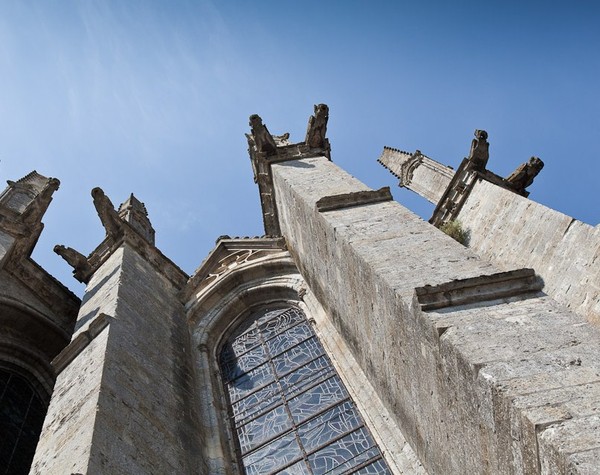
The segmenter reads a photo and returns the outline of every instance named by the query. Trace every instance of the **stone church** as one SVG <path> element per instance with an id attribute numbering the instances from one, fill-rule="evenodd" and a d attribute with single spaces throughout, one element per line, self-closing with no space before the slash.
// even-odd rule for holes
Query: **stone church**
<path id="1" fill-rule="evenodd" d="M 396 202 L 387 187 L 374 191 L 334 164 L 326 134 L 329 108 L 321 103 L 309 119 L 306 137 L 301 143 L 271 134 L 258 115 L 250 116 L 249 153 L 262 207 L 265 235 L 259 238 L 222 237 L 191 277 L 154 246 L 154 232 L 144 204 L 132 195 L 117 209 L 100 188 L 92 189 L 92 200 L 107 236 L 88 257 L 62 244 L 54 248 L 72 267 L 74 278 L 87 284 L 81 301 L 29 257 L 43 228 L 42 219 L 60 182 L 33 172 L 13 183 L 0 195 L 0 474 L 592 474 L 600 471 L 600 227 L 583 223 L 529 200 L 527 189 L 544 164 L 534 157 L 505 179 L 488 170 L 488 134 L 476 130 L 469 155 L 456 171 L 420 153 L 385 147 L 378 161 L 400 179 L 399 185 L 414 190 L 437 207 L 427 223 Z"/>

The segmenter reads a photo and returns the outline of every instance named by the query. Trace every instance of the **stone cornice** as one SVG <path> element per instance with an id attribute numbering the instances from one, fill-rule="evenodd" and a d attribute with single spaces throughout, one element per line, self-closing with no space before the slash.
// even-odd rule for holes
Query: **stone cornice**
<path id="1" fill-rule="evenodd" d="M 379 203 L 393 200 L 389 187 L 383 187 L 377 190 L 367 190 L 328 196 L 319 199 L 316 203 L 316 207 L 319 212 L 323 212 L 337 210 L 357 206 Z"/>
<path id="2" fill-rule="evenodd" d="M 186 303 L 194 293 L 198 293 L 228 273 L 233 269 L 260 258 L 270 255 L 280 255 L 287 252 L 285 241 L 283 237 L 273 238 L 265 238 L 233 239 L 228 238 L 219 240 L 216 246 L 207 257 L 188 281 L 185 287 L 180 294 L 181 302 Z"/>
<path id="3" fill-rule="evenodd" d="M 425 286 L 414 289 L 417 299 L 422 311 L 428 311 L 457 306 L 513 297 L 528 293 L 537 292 L 543 288 L 543 282 L 535 274 L 534 269 L 525 268 L 515 270 L 453 281 L 433 286 Z"/>

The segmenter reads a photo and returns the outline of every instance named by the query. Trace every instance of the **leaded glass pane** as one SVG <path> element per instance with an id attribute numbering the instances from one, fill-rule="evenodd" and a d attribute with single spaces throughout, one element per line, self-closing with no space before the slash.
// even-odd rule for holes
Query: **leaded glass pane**
<path id="1" fill-rule="evenodd" d="M 311 451 L 324 445 L 334 438 L 340 437 L 352 431 L 362 424 L 359 416 L 350 402 L 346 401 L 321 414 L 302 425 L 298 427 L 298 432 L 303 445 L 307 451 Z"/>
<path id="2" fill-rule="evenodd" d="M 391 475 L 391 472 L 387 466 L 387 465 L 381 458 L 373 463 L 354 472 L 353 473 L 357 475 Z"/>
<path id="3" fill-rule="evenodd" d="M 316 452 L 308 457 L 312 470 L 315 475 L 328 474 L 337 474 L 346 473 L 352 468 L 357 466 L 378 455 L 379 451 L 377 447 L 373 447 L 373 442 L 363 429 L 360 429 L 347 435 L 341 439 L 337 440 Z"/>
<path id="4" fill-rule="evenodd" d="M 293 347 L 273 359 L 273 362 L 275 366 L 275 370 L 278 376 L 284 375 L 313 359 L 318 355 L 322 354 L 322 348 L 316 337 L 312 337 Z"/>
<path id="5" fill-rule="evenodd" d="M 277 475 L 303 475 L 308 474 L 308 475 L 312 474 L 312 473 L 304 460 L 300 460 L 300 461 L 278 472 L 277 471 Z"/>
<path id="6" fill-rule="evenodd" d="M 260 327 L 264 327 L 265 323 L 273 321 L 273 322 L 288 321 L 288 316 L 303 315 L 292 308 L 285 308 L 283 309 L 277 309 L 264 312 L 265 313 L 261 312 L 261 315 L 256 318 L 255 322 L 256 322 L 255 326 Z"/>
<path id="7" fill-rule="evenodd" d="M 238 425 L 242 423 L 249 418 L 253 417 L 275 405 L 282 403 L 282 399 L 278 384 L 275 382 L 255 392 L 233 404 L 232 405 L 233 413 L 235 420 Z"/>
<path id="8" fill-rule="evenodd" d="M 251 371 L 243 374 L 231 382 L 227 384 L 232 402 L 236 401 L 247 395 L 256 391 L 272 381 L 274 377 L 271 364 L 266 363 Z"/>
<path id="9" fill-rule="evenodd" d="M 277 317 L 269 320 L 263 321 L 262 325 L 259 323 L 262 336 L 266 340 L 280 333 L 284 330 L 301 322 L 305 321 L 304 315 L 294 309 L 288 309 L 290 310 L 278 314 Z M 272 312 L 270 313 L 274 314 L 277 312 Z"/>
<path id="10" fill-rule="evenodd" d="M 341 400 L 348 396 L 337 375 L 321 383 L 304 393 L 289 401 L 289 406 L 296 423 L 300 423 L 306 420 L 311 416 Z"/>
<path id="11" fill-rule="evenodd" d="M 226 342 L 220 356 L 221 371 L 231 405 L 232 421 L 237 437 L 243 465 L 247 474 L 296 474 L 389 473 L 379 450 L 375 445 L 347 392 L 303 313 L 297 308 L 262 310 L 243 323 Z"/>
<path id="12" fill-rule="evenodd" d="M 222 367 L 223 377 L 227 380 L 232 380 L 258 366 L 266 361 L 267 357 L 262 347 L 257 347 L 233 359 L 223 362 Z"/>
<path id="13" fill-rule="evenodd" d="M 271 356 L 275 356 L 295 345 L 312 336 L 312 328 L 306 323 L 302 323 L 290 328 L 283 333 L 278 335 L 267 341 L 267 350 Z"/>
<path id="14" fill-rule="evenodd" d="M 283 436 L 270 442 L 270 443 L 242 458 L 245 470 L 248 475 L 262 475 L 275 472 L 286 465 L 293 460 L 302 456 L 302 454 L 293 432 L 290 432 Z"/>
<path id="15" fill-rule="evenodd" d="M 26 380 L 20 376 L 4 370 L 0 368 L 0 473 L 15 475 L 28 474 L 44 419 L 45 413 L 45 408 L 40 398 Z"/>
<path id="16" fill-rule="evenodd" d="M 228 352 L 227 356 L 232 357 L 242 354 L 252 348 L 260 344 L 258 328 L 251 328 L 231 341 L 231 346 Z"/>
<path id="17" fill-rule="evenodd" d="M 278 380 L 282 390 L 286 395 L 288 399 L 314 385 L 319 381 L 329 378 L 334 374 L 334 370 L 326 357 L 321 357 L 314 360 L 302 367 Z"/>
<path id="18" fill-rule="evenodd" d="M 267 440 L 273 437 L 273 435 L 283 433 L 293 426 L 286 408 L 284 406 L 280 406 L 257 418 L 252 420 L 238 429 L 238 436 L 242 452 L 245 453 L 254 448 L 260 445 Z"/>

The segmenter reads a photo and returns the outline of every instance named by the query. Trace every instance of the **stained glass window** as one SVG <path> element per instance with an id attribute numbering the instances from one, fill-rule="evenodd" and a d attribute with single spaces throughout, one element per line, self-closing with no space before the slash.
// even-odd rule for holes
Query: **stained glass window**
<path id="1" fill-rule="evenodd" d="M 229 401 L 233 429 L 237 436 L 241 462 L 248 475 L 278 474 L 387 474 L 391 473 L 371 435 L 365 425 L 347 391 L 302 311 L 294 307 L 276 309 L 264 309 L 245 321 L 226 342 L 220 354 L 221 371 Z"/>
<path id="2" fill-rule="evenodd" d="M 25 379 L 8 371 L 0 370 L 0 475 L 17 475 L 29 473 L 30 467 L 41 430 L 46 410 L 37 394 Z"/>

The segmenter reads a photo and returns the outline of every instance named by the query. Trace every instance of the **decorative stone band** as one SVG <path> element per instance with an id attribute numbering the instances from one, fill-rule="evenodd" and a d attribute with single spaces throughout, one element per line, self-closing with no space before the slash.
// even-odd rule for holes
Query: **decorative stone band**
<path id="1" fill-rule="evenodd" d="M 377 190 L 372 190 L 360 191 L 328 196 L 323 197 L 316 202 L 317 211 L 322 212 L 337 210 L 352 207 L 389 201 L 393 200 L 389 187 L 383 187 Z"/>
<path id="2" fill-rule="evenodd" d="M 527 293 L 540 291 L 543 286 L 542 280 L 536 276 L 534 269 L 524 268 L 516 270 L 471 278 L 456 280 L 438 285 L 419 287 L 415 289 L 416 297 L 423 311 L 429 311 L 444 308 L 513 297 Z"/>
<path id="3" fill-rule="evenodd" d="M 55 370 L 56 375 L 60 374 L 94 339 L 104 328 L 108 326 L 112 317 L 100 312 L 90 323 L 88 329 L 82 332 L 65 347 L 54 359 L 51 363 Z"/>
<path id="4" fill-rule="evenodd" d="M 184 305 L 189 301 L 192 295 L 196 294 L 232 270 L 268 254 L 275 254 L 287 250 L 284 237 L 272 238 L 230 238 L 225 236 L 218 239 L 216 247 L 207 257 L 198 269 L 189 279 L 187 283 L 180 293 L 180 299 Z"/>

